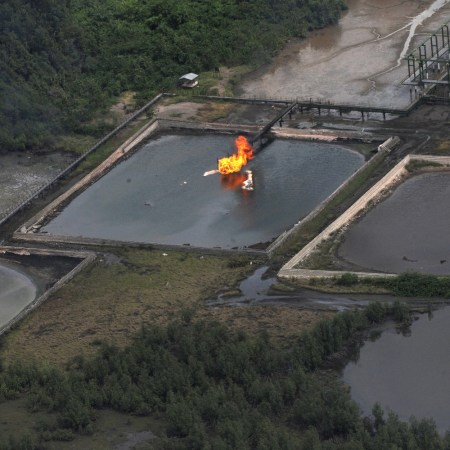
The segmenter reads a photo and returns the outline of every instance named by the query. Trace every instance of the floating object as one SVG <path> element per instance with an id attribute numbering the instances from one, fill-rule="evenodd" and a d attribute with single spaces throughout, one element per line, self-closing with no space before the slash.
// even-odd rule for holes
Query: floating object
<path id="1" fill-rule="evenodd" d="M 220 173 L 218 169 L 213 169 L 215 170 L 212 170 L 204 172 L 203 176 L 207 176 L 215 174 Z"/>
<path id="2" fill-rule="evenodd" d="M 250 170 L 246 170 L 247 175 L 247 179 L 243 182 L 242 187 L 243 190 L 252 191 L 254 190 L 253 177 L 252 171 Z"/>

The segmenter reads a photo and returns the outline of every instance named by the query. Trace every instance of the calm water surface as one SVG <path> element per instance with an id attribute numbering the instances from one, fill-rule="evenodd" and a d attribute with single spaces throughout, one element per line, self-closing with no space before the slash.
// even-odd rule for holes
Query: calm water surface
<path id="1" fill-rule="evenodd" d="M 176 136 L 161 136 L 147 144 L 129 159 L 123 162 L 72 201 L 61 213 L 42 230 L 57 235 L 76 236 L 168 244 L 186 244 L 209 247 L 219 246 L 226 248 L 247 246 L 261 242 L 268 242 L 306 215 L 365 162 L 360 154 L 336 145 L 280 140 L 270 144 L 247 165 L 253 170 L 255 190 L 251 192 L 241 190 L 242 175 L 223 177 L 219 175 L 204 177 L 203 172 L 215 168 L 217 159 L 233 152 L 233 138 L 226 136 Z"/>
<path id="2" fill-rule="evenodd" d="M 418 418 L 433 418 L 441 434 L 450 428 L 450 389 L 449 385 L 450 375 L 450 307 L 433 312 L 430 316 L 423 315 L 411 325 L 411 334 L 407 337 L 396 332 L 394 325 L 383 331 L 379 339 L 373 342 L 367 341 L 361 349 L 358 361 L 349 363 L 343 371 L 343 379 L 351 388 L 351 396 L 360 406 L 365 414 L 370 414 L 375 402 L 379 402 L 385 410 L 391 410 L 398 414 L 402 420 L 406 420 L 413 415 Z"/>
<path id="3" fill-rule="evenodd" d="M 408 271 L 421 272 L 442 275 L 450 273 L 450 173 L 429 173 L 419 175 L 409 179 L 399 186 L 392 195 L 373 209 L 358 223 L 351 227 L 345 236 L 345 240 L 338 251 L 339 256 L 362 267 L 374 270 L 397 273 Z"/>
<path id="4" fill-rule="evenodd" d="M 4 265 L 0 261 L 0 327 L 4 325 L 21 311 L 26 306 L 36 298 L 37 288 L 33 281 L 25 275 L 11 267 Z"/>

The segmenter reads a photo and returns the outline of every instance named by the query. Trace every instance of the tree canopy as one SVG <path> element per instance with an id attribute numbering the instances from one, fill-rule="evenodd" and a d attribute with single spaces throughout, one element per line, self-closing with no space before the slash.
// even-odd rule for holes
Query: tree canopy
<path id="1" fill-rule="evenodd" d="M 179 76 L 186 71 L 204 72 L 221 64 L 233 65 L 247 62 L 259 64 L 266 61 L 291 36 L 302 37 L 310 30 L 335 22 L 344 6 L 344 0 L 86 0 L 11 0 L 0 4 L 0 150 L 11 150 L 53 148 L 55 134 L 93 131 L 82 127 L 99 111 L 111 104 L 114 97 L 126 90 L 133 90 L 141 100 L 172 87 Z"/>
<path id="2" fill-rule="evenodd" d="M 321 322 L 310 331 L 304 333 L 288 348 L 283 348 L 272 341 L 266 333 L 251 337 L 242 331 L 233 332 L 217 322 L 193 320 L 190 313 L 166 327 L 146 326 L 138 333 L 130 346 L 123 349 L 105 343 L 94 358 L 78 357 L 71 361 L 66 371 L 44 364 L 12 364 L 0 371 L 0 402 L 23 397 L 34 413 L 42 410 L 52 413 L 53 422 L 41 423 L 29 445 L 21 445 L 5 436 L 0 437 L 0 449 L 39 449 L 44 440 L 73 439 L 77 433 L 88 434 L 94 432 L 96 410 L 109 408 L 129 414 L 157 416 L 167 425 L 153 448 L 163 449 L 318 450 L 358 449 L 449 450 L 450 439 L 441 439 L 432 420 L 411 419 L 409 423 L 401 422 L 394 413 L 385 415 L 380 405 L 374 405 L 372 416 L 364 418 L 336 377 L 320 371 L 328 357 L 343 348 L 355 333 L 402 310 L 406 314 L 405 306 L 373 303 L 364 310 L 347 311 Z"/>

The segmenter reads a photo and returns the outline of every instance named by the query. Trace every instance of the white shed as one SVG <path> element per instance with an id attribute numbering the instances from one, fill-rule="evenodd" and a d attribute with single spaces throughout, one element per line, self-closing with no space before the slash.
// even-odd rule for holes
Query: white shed
<path id="1" fill-rule="evenodd" d="M 186 88 L 192 88 L 198 85 L 198 75 L 194 73 L 189 73 L 184 75 L 179 78 L 179 85 Z"/>

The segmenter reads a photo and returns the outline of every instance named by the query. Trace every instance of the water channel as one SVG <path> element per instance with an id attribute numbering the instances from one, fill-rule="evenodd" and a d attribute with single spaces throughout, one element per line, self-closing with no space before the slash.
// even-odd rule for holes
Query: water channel
<path id="1" fill-rule="evenodd" d="M 31 278 L 11 265 L 0 261 L 0 329 L 19 313 L 23 309 L 35 299 L 37 294 L 37 286 Z"/>
<path id="2" fill-rule="evenodd" d="M 404 420 L 414 416 L 419 419 L 432 418 L 436 423 L 438 431 L 443 435 L 450 426 L 450 391 L 447 386 L 450 375 L 450 329 L 448 325 L 450 321 L 450 306 L 427 315 L 423 314 L 412 324 L 410 333 L 404 334 L 397 332 L 393 324 L 386 325 L 377 339 L 365 342 L 360 351 L 357 361 L 349 363 L 343 371 L 343 379 L 351 388 L 351 396 L 360 406 L 364 414 L 369 415 L 375 402 L 379 402 L 385 411 L 391 410 Z"/>
<path id="3" fill-rule="evenodd" d="M 59 215 L 44 227 L 42 231 L 57 235 L 78 236 L 128 241 L 229 248 L 248 246 L 262 242 L 268 242 L 293 225 L 313 209 L 365 162 L 362 155 L 339 145 L 285 140 L 276 140 L 263 149 L 247 166 L 253 170 L 255 190 L 250 192 L 242 190 L 243 175 L 225 176 L 215 175 L 203 177 L 204 171 L 215 168 L 218 158 L 233 152 L 233 137 L 221 135 L 165 135 L 149 142 L 129 159 L 124 161 L 73 200 Z"/>

